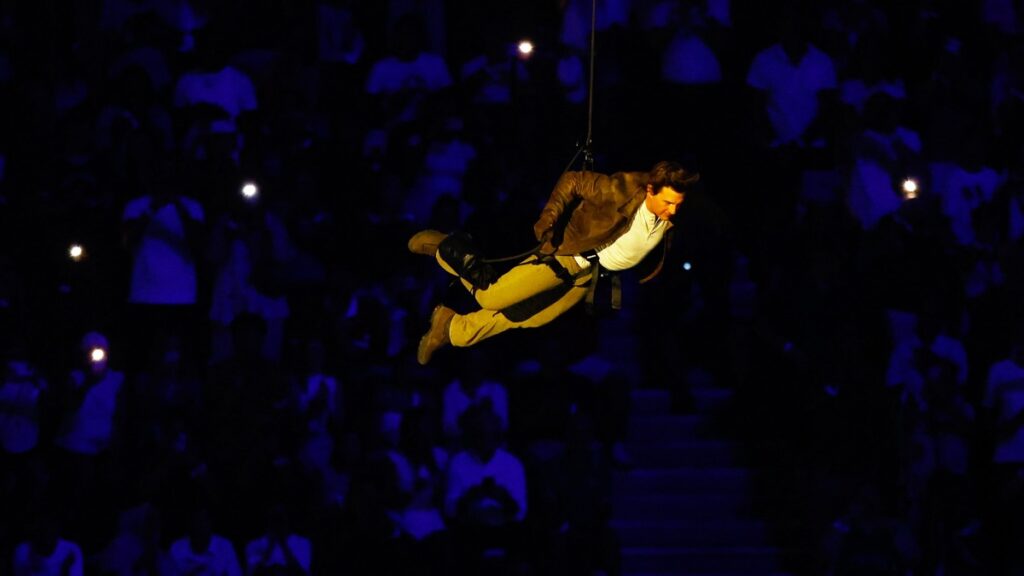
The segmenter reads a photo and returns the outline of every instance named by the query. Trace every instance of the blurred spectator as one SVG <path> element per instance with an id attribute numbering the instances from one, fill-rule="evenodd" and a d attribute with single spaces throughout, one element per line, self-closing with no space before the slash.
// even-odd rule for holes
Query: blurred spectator
<path id="1" fill-rule="evenodd" d="M 305 423 L 305 433 L 299 449 L 299 459 L 308 470 L 323 475 L 327 475 L 334 448 L 334 439 L 341 428 L 344 411 L 343 389 L 336 376 L 329 372 L 326 363 L 324 344 L 321 340 L 313 338 L 307 341 L 305 351 L 305 364 L 302 371 L 297 374 L 294 384 L 298 397 L 296 406 L 299 418 Z"/>
<path id="2" fill-rule="evenodd" d="M 409 556 L 409 566 L 414 566 L 428 574 L 445 574 L 451 571 L 450 545 L 447 527 L 442 511 L 448 454 L 435 440 L 434 423 L 430 411 L 421 406 L 405 410 L 401 421 L 397 446 L 389 451 L 388 455 L 395 468 L 400 495 L 399 504 L 391 513 L 396 526 L 406 541 L 406 549 Z"/>
<path id="3" fill-rule="evenodd" d="M 900 124 L 896 109 L 897 103 L 889 94 L 884 92 L 868 97 L 865 109 L 864 129 L 855 135 L 852 142 L 853 156 L 847 195 L 847 205 L 864 229 L 871 228 L 884 216 L 895 211 L 904 199 L 916 196 L 918 190 L 907 191 L 903 189 L 905 178 L 915 176 L 915 171 L 921 169 L 922 141 L 917 132 Z M 915 186 L 921 186 L 920 177 L 925 175 L 919 173 L 917 179 L 911 178 Z"/>
<path id="4" fill-rule="evenodd" d="M 386 165 L 385 174 L 396 178 L 406 186 L 412 178 L 417 164 L 417 151 L 422 143 L 423 129 L 433 111 L 432 103 L 440 101 L 439 96 L 454 83 L 443 56 L 427 51 L 423 17 L 411 12 L 400 17 L 396 23 L 392 35 L 392 51 L 372 63 L 366 79 L 365 94 L 371 99 L 370 126 L 363 143 L 363 157 L 372 161 L 376 172 Z"/>
<path id="5" fill-rule="evenodd" d="M 772 130 L 769 146 L 775 148 L 786 145 L 820 147 L 827 132 L 821 130 L 826 111 L 822 106 L 822 99 L 837 88 L 836 72 L 831 57 L 806 39 L 806 29 L 800 27 L 801 22 L 808 17 L 791 6 L 780 18 L 779 42 L 757 52 L 747 74 L 747 85 L 763 94 L 763 110 L 770 122 Z"/>
<path id="6" fill-rule="evenodd" d="M 266 333 L 262 348 L 262 357 L 275 362 L 280 359 L 284 335 L 284 323 L 290 316 L 290 307 L 284 291 L 287 280 L 284 265 L 292 258 L 293 250 L 284 221 L 272 210 L 267 208 L 263 190 L 257 190 L 253 196 L 235 195 L 229 198 L 230 208 L 218 218 L 211 234 L 209 253 L 214 269 L 214 283 L 209 317 L 212 322 L 211 349 L 212 361 L 217 361 L 230 355 L 229 327 L 238 315 L 245 313 L 258 315 L 266 323 Z"/>
<path id="7" fill-rule="evenodd" d="M 118 411 L 121 407 L 120 394 L 125 374 L 109 367 L 109 357 L 111 350 L 106 337 L 96 332 L 91 332 L 82 337 L 79 366 L 70 372 L 64 399 L 64 411 L 61 426 L 56 439 L 57 445 L 74 454 L 85 456 L 94 456 L 110 449 L 117 435 L 117 426 L 120 421 Z"/>
<path id="8" fill-rule="evenodd" d="M 245 550 L 246 566 L 246 575 L 251 576 L 278 575 L 310 575 L 312 560 L 312 547 L 309 539 L 291 531 L 287 509 L 281 504 L 269 508 L 266 533 L 248 543 Z"/>
<path id="9" fill-rule="evenodd" d="M 95 568 L 104 574 L 119 576 L 134 576 L 138 575 L 169 576 L 174 573 L 170 557 L 161 548 L 161 520 L 159 511 L 151 504 L 147 502 L 138 506 L 121 511 L 118 525 L 118 532 L 94 560 Z"/>
<path id="10" fill-rule="evenodd" d="M 696 86 L 719 83 L 722 79 L 722 71 L 717 56 L 708 44 L 700 36 L 704 15 L 698 5 L 682 8 L 685 12 L 682 16 L 682 21 L 666 47 L 662 56 L 661 79 L 670 84 Z"/>
<path id="11" fill-rule="evenodd" d="M 937 159 L 930 164 L 930 180 L 937 194 L 941 196 L 943 212 L 951 222 L 953 231 L 958 242 L 964 246 L 972 246 L 977 242 L 973 221 L 974 211 L 992 201 L 998 187 L 1004 182 L 1006 175 L 987 164 L 989 160 L 986 154 L 986 140 L 974 140 L 966 143 L 963 150 L 955 161 L 942 161 Z"/>
<path id="12" fill-rule="evenodd" d="M 168 171 L 162 171 L 150 181 L 153 189 L 126 203 L 122 217 L 125 246 L 131 255 L 132 267 L 128 297 L 129 309 L 129 353 L 125 356 L 133 370 L 152 355 L 155 335 L 159 332 L 174 334 L 185 343 L 194 342 L 196 334 L 194 325 L 198 320 L 196 306 L 200 301 L 197 254 L 204 241 L 203 227 L 204 211 L 199 202 L 182 194 L 176 181 Z"/>
<path id="13" fill-rule="evenodd" d="M 444 511 L 453 526 L 453 545 L 464 571 L 499 570 L 492 563 L 497 562 L 499 566 L 506 566 L 517 559 L 523 536 L 522 523 L 527 513 L 527 481 L 523 464 L 518 457 L 502 448 L 501 421 L 487 405 L 478 405 L 464 413 L 462 425 L 465 435 L 466 449 L 455 454 L 449 464 L 444 501 Z"/>
<path id="14" fill-rule="evenodd" d="M 447 440 L 457 446 L 464 440 L 463 430 L 459 427 L 462 417 L 472 406 L 488 406 L 500 420 L 502 432 L 507 430 L 509 417 L 508 394 L 505 385 L 499 381 L 492 379 L 493 370 L 488 370 L 488 363 L 493 360 L 482 351 L 469 351 L 468 358 L 460 375 L 448 383 L 444 390 L 442 403 L 443 409 L 442 420 L 443 430 Z"/>
<path id="15" fill-rule="evenodd" d="M 209 511 L 202 506 L 193 511 L 191 526 L 187 535 L 172 542 L 169 553 L 173 567 L 173 574 L 181 576 L 191 575 L 200 576 L 242 576 L 242 572 L 237 554 L 231 541 L 220 535 L 213 532 L 213 526 Z"/>
<path id="16" fill-rule="evenodd" d="M 974 408 L 968 400 L 958 374 L 959 368 L 954 362 L 940 356 L 933 356 L 926 371 L 926 399 L 929 411 L 922 415 L 919 431 L 922 451 L 919 471 L 924 481 L 924 486 L 921 516 L 913 519 L 919 532 L 925 573 L 934 573 L 941 570 L 953 571 L 969 569 L 979 561 L 971 554 L 964 554 L 970 549 L 965 540 L 975 534 L 981 526 L 975 500 L 976 489 L 969 477 L 973 457 L 969 450 L 975 436 L 976 415 Z"/>
<path id="17" fill-rule="evenodd" d="M 450 116 L 439 121 L 440 128 L 427 136 L 422 167 L 418 171 L 417 180 L 407 196 L 405 203 L 406 210 L 415 222 L 425 225 L 430 224 L 447 224 L 440 229 L 452 230 L 461 228 L 470 207 L 463 200 L 463 181 L 469 166 L 477 156 L 476 148 L 468 141 L 463 132 L 463 120 L 456 116 Z M 449 197 L 457 206 L 455 217 L 441 222 L 434 221 L 439 202 L 445 197 Z"/>
<path id="18" fill-rule="evenodd" d="M 61 537 L 59 522 L 54 512 L 43 512 L 36 517 L 30 529 L 30 538 L 16 546 L 13 559 L 13 576 L 82 576 L 84 572 L 82 551 L 78 544 Z"/>
<path id="19" fill-rule="evenodd" d="M 445 511 L 448 517 L 462 524 L 477 526 L 502 526 L 524 520 L 527 510 L 525 475 L 523 467 L 518 457 L 502 448 L 502 425 L 500 419 L 489 406 L 479 405 L 464 413 L 462 421 L 466 448 L 453 456 L 450 463 L 445 498 Z"/>
<path id="20" fill-rule="evenodd" d="M 256 110 L 258 105 L 256 90 L 250 78 L 240 70 L 228 64 L 229 47 L 219 38 L 225 31 L 206 31 L 195 54 L 194 68 L 183 73 L 177 78 L 174 89 L 173 104 L 178 108 L 187 108 L 205 104 L 214 106 L 221 111 L 225 122 L 233 126 L 242 113 Z"/>
<path id="21" fill-rule="evenodd" d="M 852 498 L 843 514 L 834 520 L 823 539 L 823 549 L 827 565 L 822 567 L 823 573 L 835 576 L 893 576 L 910 572 L 920 555 L 906 524 L 888 514 L 882 505 L 878 491 L 865 482 Z"/>
<path id="22" fill-rule="evenodd" d="M 993 469 L 993 479 L 991 508 L 993 525 L 991 529 L 997 566 L 1006 569 L 1019 562 L 1017 551 L 1024 535 L 1024 525 L 1018 511 L 1024 500 L 1024 486 L 1021 473 L 1024 468 L 1024 338 L 1017 328 L 1007 357 L 992 364 L 988 370 L 985 392 L 982 403 L 988 414 L 994 446 L 992 457 Z"/>
<path id="23" fill-rule="evenodd" d="M 924 411 L 928 409 L 925 390 L 928 365 L 927 360 L 928 356 L 940 358 L 949 363 L 955 370 L 954 375 L 956 384 L 961 388 L 966 385 L 968 371 L 967 356 L 962 339 L 955 330 L 949 327 L 949 322 L 944 322 L 933 314 L 923 314 L 921 318 L 911 316 L 909 320 L 913 323 L 914 330 L 904 338 L 898 338 L 894 344 L 886 378 L 886 385 L 899 388 L 902 402 L 913 405 L 914 409 Z"/>
<path id="24" fill-rule="evenodd" d="M 49 393 L 47 382 L 23 353 L 12 352 L 6 355 L 4 379 L 0 391 L 0 443 L 7 454 L 22 454 L 32 451 L 36 446 L 40 438 L 41 411 L 44 407 L 42 398 Z"/>
<path id="25" fill-rule="evenodd" d="M 363 34 L 355 20 L 355 16 L 348 0 L 331 0 L 317 3 L 318 58 L 323 63 L 343 63 L 351 65 L 358 63 L 363 56 L 366 45 Z"/>

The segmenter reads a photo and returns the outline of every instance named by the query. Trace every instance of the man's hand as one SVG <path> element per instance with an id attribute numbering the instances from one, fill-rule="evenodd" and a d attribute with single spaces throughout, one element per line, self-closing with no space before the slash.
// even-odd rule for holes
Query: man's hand
<path id="1" fill-rule="evenodd" d="M 535 236 L 539 242 L 548 242 L 553 237 L 554 231 L 552 225 L 543 220 L 537 222 L 534 227 Z"/>

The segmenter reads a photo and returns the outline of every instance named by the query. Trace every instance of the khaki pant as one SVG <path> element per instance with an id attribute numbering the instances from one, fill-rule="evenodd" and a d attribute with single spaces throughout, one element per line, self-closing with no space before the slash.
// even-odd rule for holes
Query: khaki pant
<path id="1" fill-rule="evenodd" d="M 555 256 L 556 261 L 574 278 L 573 286 L 562 296 L 525 320 L 518 321 L 510 320 L 501 311 L 545 292 L 563 287 L 564 282 L 549 266 L 538 261 L 536 256 L 531 256 L 505 273 L 486 289 L 476 290 L 467 280 L 460 278 L 464 286 L 475 298 L 482 309 L 468 314 L 460 314 L 453 317 L 449 331 L 450 342 L 457 347 L 467 347 L 507 330 L 518 328 L 533 328 L 545 325 L 570 309 L 585 298 L 594 267 L 582 269 L 573 256 Z M 437 259 L 442 268 L 451 274 L 457 276 L 455 272 L 441 260 L 438 253 Z"/>

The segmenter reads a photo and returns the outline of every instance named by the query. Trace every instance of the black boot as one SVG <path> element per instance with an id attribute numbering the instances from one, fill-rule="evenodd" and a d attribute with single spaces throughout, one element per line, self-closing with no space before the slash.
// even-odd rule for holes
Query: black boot
<path id="1" fill-rule="evenodd" d="M 438 256 L 462 278 L 470 282 L 475 288 L 480 290 L 485 289 L 493 283 L 499 276 L 492 266 L 482 261 L 476 252 L 476 248 L 470 235 L 464 232 L 457 232 L 447 236 L 438 246 Z"/>

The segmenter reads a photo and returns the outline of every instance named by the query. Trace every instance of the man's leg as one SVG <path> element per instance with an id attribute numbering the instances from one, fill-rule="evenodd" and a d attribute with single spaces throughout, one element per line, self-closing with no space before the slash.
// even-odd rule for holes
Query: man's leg
<path id="1" fill-rule="evenodd" d="M 555 256 L 555 261 L 566 271 L 562 274 L 556 273 L 552 267 L 539 261 L 537 256 L 530 256 L 496 279 L 490 278 L 484 283 L 479 282 L 480 278 L 471 278 L 471 270 L 487 263 L 469 257 L 475 250 L 468 236 L 458 236 L 448 235 L 435 230 L 423 230 L 410 238 L 408 245 L 410 251 L 417 254 L 433 256 L 443 270 L 459 278 L 466 290 L 471 293 L 482 308 L 498 312 L 536 295 L 561 286 L 579 273 L 579 266 L 571 256 Z M 470 260 L 476 263 L 467 265 Z M 448 249 L 443 248 L 448 242 Z"/>
<path id="2" fill-rule="evenodd" d="M 578 283 L 552 304 L 523 321 L 513 321 L 499 311 L 483 309 L 464 315 L 456 314 L 451 318 L 448 336 L 452 345 L 458 347 L 466 347 L 471 346 L 485 339 L 510 329 L 523 328 L 534 328 L 545 325 L 570 309 L 585 298 L 588 288 L 586 278 L 581 278 L 582 286 Z"/>
<path id="3" fill-rule="evenodd" d="M 482 309 L 493 311 L 500 311 L 536 295 L 563 285 L 565 281 L 549 265 L 539 262 L 536 256 L 531 256 L 506 272 L 487 288 L 477 289 L 466 279 L 460 277 L 462 284 L 475 298 Z M 558 256 L 556 260 L 570 276 L 576 276 L 580 269 L 572 257 Z M 440 257 L 436 256 L 439 265 L 450 274 L 458 276 Z"/>

